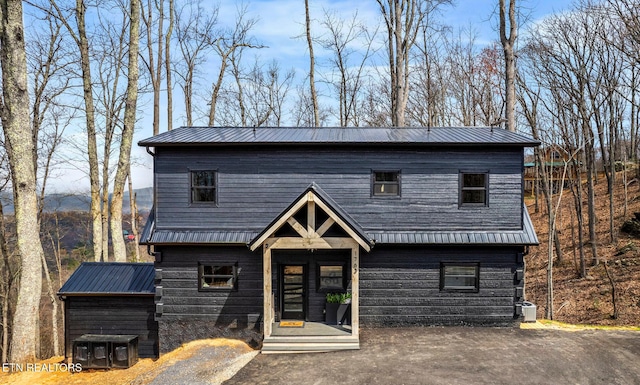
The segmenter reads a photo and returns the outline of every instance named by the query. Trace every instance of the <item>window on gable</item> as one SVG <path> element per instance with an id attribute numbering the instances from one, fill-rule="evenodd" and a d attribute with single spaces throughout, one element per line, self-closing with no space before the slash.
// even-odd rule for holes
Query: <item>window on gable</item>
<path id="1" fill-rule="evenodd" d="M 202 263 L 198 263 L 198 280 L 199 284 L 198 288 L 202 291 L 227 289 L 236 289 L 238 272 L 237 264 L 224 264 Z"/>
<path id="2" fill-rule="evenodd" d="M 372 196 L 400 196 L 400 171 L 373 171 L 372 176 Z"/>
<path id="3" fill-rule="evenodd" d="M 466 291 L 477 292 L 479 289 L 479 263 L 441 263 L 440 280 L 440 291 Z"/>
<path id="4" fill-rule="evenodd" d="M 461 172 L 460 177 L 459 206 L 488 206 L 488 173 L 486 172 L 481 173 Z"/>
<path id="5" fill-rule="evenodd" d="M 217 204 L 217 175 L 216 171 L 208 170 L 200 170 L 194 171 L 190 171 L 191 195 L 191 203 L 208 203 Z"/>
<path id="6" fill-rule="evenodd" d="M 318 282 L 317 287 L 318 291 L 333 291 L 331 290 L 341 291 L 345 289 L 346 275 L 346 265 L 343 263 L 327 263 L 318 263 L 318 270 L 317 274 L 318 278 Z"/>

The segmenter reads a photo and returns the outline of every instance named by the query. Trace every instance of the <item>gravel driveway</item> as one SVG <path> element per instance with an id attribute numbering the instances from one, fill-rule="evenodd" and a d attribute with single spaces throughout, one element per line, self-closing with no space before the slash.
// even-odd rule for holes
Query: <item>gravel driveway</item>
<path id="1" fill-rule="evenodd" d="M 361 350 L 325 353 L 273 355 L 258 355 L 225 384 L 311 384 L 315 385 L 334 384 L 511 384 L 640 384 L 640 332 L 591 330 L 585 331 L 539 330 L 526 330 L 514 328 L 429 327 L 425 328 L 399 328 L 361 329 Z"/>

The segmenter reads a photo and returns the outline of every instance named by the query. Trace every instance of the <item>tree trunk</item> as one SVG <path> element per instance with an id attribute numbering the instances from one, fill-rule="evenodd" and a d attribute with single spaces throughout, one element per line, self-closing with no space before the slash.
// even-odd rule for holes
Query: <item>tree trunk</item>
<path id="1" fill-rule="evenodd" d="M 580 278 L 586 278 L 586 265 L 584 247 L 584 235 L 583 231 L 584 225 L 582 200 L 583 202 L 583 191 L 581 177 L 581 171 L 580 166 L 577 160 L 573 161 L 574 170 L 576 170 L 575 175 L 577 175 L 577 181 L 572 186 L 572 191 L 574 194 L 574 205 L 576 212 L 578 235 L 578 249 L 580 257 Z M 573 188 L 575 185 L 575 191 Z"/>
<path id="2" fill-rule="evenodd" d="M 53 350 L 53 355 L 56 356 L 60 354 L 58 326 L 58 301 L 55 295 L 56 291 L 53 287 L 53 283 L 50 275 L 45 256 L 43 253 L 42 258 L 42 264 L 46 282 L 47 284 L 46 288 L 49 299 L 52 306 L 52 328 Z"/>
<path id="3" fill-rule="evenodd" d="M 208 125 L 212 127 L 215 123 L 215 118 L 217 101 L 220 89 L 221 89 L 225 71 L 226 71 L 227 61 L 228 55 L 221 55 L 221 67 L 216 82 L 213 87 L 212 94 L 210 102 L 209 117 Z"/>
<path id="4" fill-rule="evenodd" d="M 6 244 L 3 206 L 0 202 L 0 252 L 3 264 L 2 267 L 2 294 L 1 292 L 2 300 L 2 362 L 8 362 L 9 348 L 9 339 L 11 327 L 11 292 L 13 284 L 13 275 L 12 266 Z"/>
<path id="5" fill-rule="evenodd" d="M 105 157 L 103 161 L 102 188 L 101 222 L 102 234 L 102 255 L 96 259 L 97 262 L 101 261 L 105 262 L 109 262 L 109 184 L 109 158 Z M 110 153 L 111 140 L 107 140 L 105 143 L 105 155 Z"/>
<path id="6" fill-rule="evenodd" d="M 122 206 L 124 187 L 125 181 L 129 173 L 130 165 L 130 155 L 136 117 L 139 72 L 138 67 L 139 38 L 140 18 L 140 4 L 139 0 L 131 0 L 130 5 L 130 12 L 131 18 L 130 22 L 129 43 L 128 68 L 128 80 L 126 94 L 126 100 L 123 126 L 118 165 L 114 181 L 113 195 L 110 212 L 110 225 L 112 236 L 112 241 L 114 252 L 114 257 L 116 262 L 126 262 L 126 248 L 124 243 L 122 227 Z"/>
<path id="7" fill-rule="evenodd" d="M 313 48 L 313 45 L 310 28 L 310 19 L 309 4 L 308 0 L 305 0 L 305 11 L 306 33 L 308 47 L 309 51 L 310 59 L 310 66 L 309 75 L 310 89 L 311 95 L 314 114 L 314 126 L 317 127 L 320 125 L 319 110 L 317 95 L 315 87 L 315 60 Z"/>
<path id="8" fill-rule="evenodd" d="M 506 129 L 515 133 L 516 120 L 515 115 L 515 60 L 514 47 L 517 36 L 517 20 L 515 14 L 516 0 L 509 0 L 508 19 L 509 17 L 509 36 L 506 31 L 507 27 L 505 3 L 505 0 L 499 0 L 500 28 L 500 38 L 503 48 L 505 64 L 506 110 Z"/>
<path id="9" fill-rule="evenodd" d="M 172 93 L 172 83 L 171 72 L 172 74 L 171 65 L 171 57 L 170 52 L 171 40 L 174 24 L 174 0 L 169 0 L 169 24 L 165 39 L 165 65 L 167 92 L 167 130 L 172 131 L 173 110 Z"/>
<path id="10" fill-rule="evenodd" d="M 404 111 L 402 111 L 401 102 L 404 84 L 403 85 L 405 62 L 408 58 L 404 56 L 404 51 L 402 35 L 403 25 L 402 21 L 403 9 L 401 2 L 396 0 L 394 2 L 394 30 L 395 60 L 395 76 L 396 84 L 394 85 L 395 91 L 395 109 L 392 111 L 393 115 L 392 121 L 394 127 L 404 127 Z"/>
<path id="11" fill-rule="evenodd" d="M 611 288 L 612 303 L 613 309 L 613 313 L 611 316 L 612 319 L 618 319 L 619 313 L 618 314 L 617 301 L 617 296 L 615 283 L 613 277 L 610 272 L 608 266 L 607 260 L 605 260 L 603 264 L 604 264 L 605 272 L 609 281 Z"/>
<path id="12" fill-rule="evenodd" d="M 78 27 L 78 34 L 76 39 L 80 52 L 82 74 L 84 105 L 85 103 L 85 121 L 87 133 L 87 138 L 91 200 L 90 213 L 91 211 L 94 260 L 99 262 L 102 256 L 102 224 L 100 188 L 99 165 L 97 150 L 97 144 L 95 122 L 95 110 L 94 106 L 89 48 L 86 30 L 85 21 L 85 14 L 86 8 L 83 0 L 76 0 L 76 8 L 75 10 Z"/>
<path id="13" fill-rule="evenodd" d="M 548 240 L 547 249 L 548 256 L 547 263 L 547 302 L 545 318 L 551 320 L 553 320 L 554 311 L 553 306 L 554 299 L 553 276 L 553 241 L 551 235 Z M 553 223 L 554 221 L 550 214 L 548 217 L 548 227 L 551 233 L 554 229 Z M 553 212 L 553 208 L 550 199 L 547 202 L 547 209 L 549 214 Z"/>
<path id="14" fill-rule="evenodd" d="M 10 358 L 12 362 L 34 362 L 37 357 L 39 329 L 38 323 L 42 281 L 41 259 L 45 258 L 39 234 L 36 176 L 33 156 L 34 146 L 30 122 L 28 86 L 22 4 L 21 0 L 1 0 L 0 5 L 0 56 L 2 72 L 2 122 L 12 179 L 17 241 L 17 250 L 20 256 L 21 272 L 16 309 L 14 316 L 11 337 L 11 354 Z"/>
<path id="15" fill-rule="evenodd" d="M 594 184 L 595 162 L 593 145 L 587 145 L 585 149 L 587 157 L 586 161 L 587 165 L 587 193 L 588 215 L 589 240 L 591 247 L 592 255 L 594 264 L 597 265 L 599 261 L 597 250 L 597 241 L 595 228 L 597 219 L 595 211 L 595 188 Z M 586 137 L 591 139 L 591 143 L 593 143 L 593 135 Z M 589 131 L 587 132 L 592 134 L 590 128 L 585 128 Z"/>
<path id="16" fill-rule="evenodd" d="M 136 194 L 134 192 L 131 177 L 131 173 L 129 169 L 128 187 L 130 202 L 131 219 L 131 223 L 132 233 L 134 237 L 134 259 L 135 263 L 140 261 L 139 248 L 139 236 L 137 222 L 138 215 Z"/>
<path id="17" fill-rule="evenodd" d="M 157 1 L 159 13 L 158 16 L 158 36 L 157 49 L 158 53 L 157 58 L 157 64 L 155 76 L 154 95 L 154 134 L 159 134 L 160 106 L 160 92 L 163 64 L 163 43 L 162 38 L 163 32 L 164 10 L 164 0 Z M 157 126 L 157 132 L 155 131 Z"/>

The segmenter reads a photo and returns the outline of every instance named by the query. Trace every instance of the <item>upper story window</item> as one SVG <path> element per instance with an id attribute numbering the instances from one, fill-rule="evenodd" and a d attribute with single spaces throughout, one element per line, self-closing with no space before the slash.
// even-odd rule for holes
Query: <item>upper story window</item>
<path id="1" fill-rule="evenodd" d="M 488 172 L 484 172 L 480 173 L 476 172 L 460 172 L 460 179 L 459 204 L 461 206 L 488 206 Z"/>
<path id="2" fill-rule="evenodd" d="M 400 196 L 400 171 L 372 171 L 372 196 Z"/>
<path id="3" fill-rule="evenodd" d="M 217 172 L 212 170 L 190 170 L 191 198 L 191 203 L 206 203 L 217 204 Z"/>

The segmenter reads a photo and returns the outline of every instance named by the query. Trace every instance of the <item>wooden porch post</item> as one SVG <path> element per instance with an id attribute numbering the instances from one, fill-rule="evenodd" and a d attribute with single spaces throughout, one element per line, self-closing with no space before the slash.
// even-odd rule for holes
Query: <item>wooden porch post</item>
<path id="1" fill-rule="evenodd" d="M 359 245 L 354 242 L 355 244 L 351 249 L 351 257 L 352 275 L 351 279 L 352 299 L 351 313 L 352 337 L 359 337 Z"/>
<path id="2" fill-rule="evenodd" d="M 265 243 L 263 247 L 263 320 L 264 325 L 263 329 L 265 338 L 270 337 L 272 332 L 273 315 L 272 288 L 271 250 L 269 244 Z"/>

